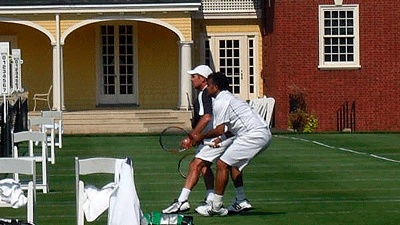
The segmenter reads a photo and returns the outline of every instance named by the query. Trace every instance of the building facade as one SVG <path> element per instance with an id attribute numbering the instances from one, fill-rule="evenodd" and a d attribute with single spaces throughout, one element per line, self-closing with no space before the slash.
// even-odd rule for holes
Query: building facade
<path id="1" fill-rule="evenodd" d="M 61 1 L 39 0 L 35 1 L 11 0 L 0 3 L 0 42 L 9 42 L 12 49 L 20 49 L 23 61 L 22 70 L 22 85 L 31 97 L 36 93 L 44 93 L 53 85 L 52 104 L 53 110 L 86 110 L 104 106 L 135 106 L 140 109 L 188 109 L 194 92 L 187 71 L 199 64 L 208 63 L 214 70 L 224 72 L 231 78 L 235 93 L 246 100 L 263 95 L 261 73 L 262 53 L 261 16 L 261 1 L 243 0 L 233 2 L 229 1 L 191 0 L 165 1 L 144 0 L 138 1 L 121 0 L 109 1 L 101 0 L 89 1 L 65 0 Z M 30 96 L 29 109 L 33 105 Z"/>
<path id="2" fill-rule="evenodd" d="M 396 25 L 400 17 L 400 11 L 396 1 L 390 1 L 378 2 L 370 0 L 319 0 L 315 1 L 267 0 L 264 10 L 263 39 L 263 65 L 264 93 L 276 99 L 274 122 L 276 129 L 287 129 L 289 115 L 293 108 L 292 96 L 302 96 L 308 112 L 316 116 L 320 122 L 316 131 L 340 131 L 348 129 L 355 131 L 400 131 L 399 93 L 400 89 L 399 56 L 400 51 L 398 38 L 400 30 Z"/>

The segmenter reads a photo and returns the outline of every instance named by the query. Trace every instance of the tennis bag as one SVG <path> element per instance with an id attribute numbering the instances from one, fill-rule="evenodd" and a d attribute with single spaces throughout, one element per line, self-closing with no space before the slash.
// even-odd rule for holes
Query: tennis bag
<path id="1" fill-rule="evenodd" d="M 27 222 L 25 222 L 21 221 L 17 219 L 6 219 L 0 218 L 0 225 L 35 225 Z"/>
<path id="2" fill-rule="evenodd" d="M 144 218 L 147 220 L 147 224 L 150 225 L 194 225 L 192 216 L 187 216 L 179 214 L 166 214 L 158 212 L 152 212 L 149 214 L 144 214 Z"/>

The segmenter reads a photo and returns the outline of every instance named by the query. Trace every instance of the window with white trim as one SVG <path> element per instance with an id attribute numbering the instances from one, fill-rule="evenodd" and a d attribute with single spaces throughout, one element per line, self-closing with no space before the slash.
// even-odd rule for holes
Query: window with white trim
<path id="1" fill-rule="evenodd" d="M 328 5 L 319 6 L 319 69 L 356 69 L 360 68 L 359 53 L 359 36 L 358 31 L 359 27 L 358 20 L 358 5 L 344 5 L 340 6 Z"/>

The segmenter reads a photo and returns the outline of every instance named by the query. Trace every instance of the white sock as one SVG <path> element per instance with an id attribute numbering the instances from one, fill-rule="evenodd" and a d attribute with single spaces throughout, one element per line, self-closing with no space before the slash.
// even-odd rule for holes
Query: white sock
<path id="1" fill-rule="evenodd" d="M 178 201 L 180 202 L 184 202 L 188 200 L 191 190 L 186 188 L 182 188 L 182 190 L 180 196 L 178 197 Z"/>
<path id="2" fill-rule="evenodd" d="M 235 196 L 237 200 L 241 201 L 242 200 L 246 199 L 246 197 L 244 191 L 244 187 L 243 186 L 235 188 L 235 190 L 236 196 Z"/>
<path id="3" fill-rule="evenodd" d="M 222 201 L 223 197 L 223 195 L 214 194 L 214 196 L 212 204 L 212 208 L 217 210 L 221 208 L 223 203 Z"/>
<path id="4" fill-rule="evenodd" d="M 214 197 L 214 190 L 213 189 L 209 189 L 207 190 L 206 191 L 206 196 L 205 197 L 206 201 L 212 201 Z"/>

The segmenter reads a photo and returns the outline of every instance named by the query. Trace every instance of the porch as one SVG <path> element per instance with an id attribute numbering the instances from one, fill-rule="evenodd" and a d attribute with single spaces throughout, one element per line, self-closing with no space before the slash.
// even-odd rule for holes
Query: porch
<path id="1" fill-rule="evenodd" d="M 64 111 L 63 114 L 64 134 L 106 134 L 129 133 L 156 133 L 160 132 L 165 128 L 169 126 L 178 126 L 187 129 L 191 129 L 190 121 L 191 115 L 191 111 L 181 110 L 156 109 L 152 110 L 126 109 L 122 109 L 101 109 L 82 111 Z M 41 111 L 32 112 L 32 111 L 27 114 L 30 116 L 39 116 Z"/>

